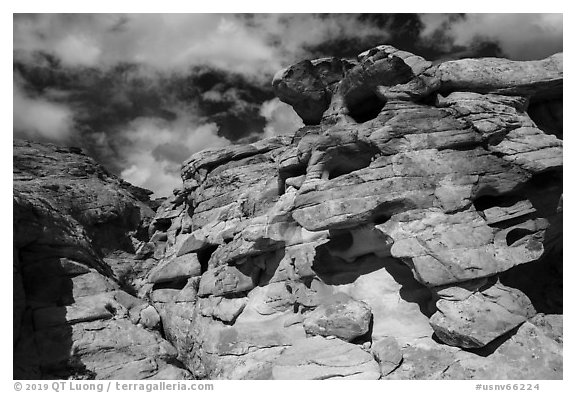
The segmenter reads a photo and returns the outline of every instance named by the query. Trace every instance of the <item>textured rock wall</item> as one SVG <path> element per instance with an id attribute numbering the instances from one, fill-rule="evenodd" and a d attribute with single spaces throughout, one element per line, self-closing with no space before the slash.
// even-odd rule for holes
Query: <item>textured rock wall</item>
<path id="1" fill-rule="evenodd" d="M 160 315 L 150 303 L 133 295 L 156 260 L 135 260 L 135 249 L 148 238 L 147 228 L 154 215 L 147 191 L 130 185 L 113 176 L 78 149 L 14 140 L 13 214 L 14 354 L 14 379 L 74 378 L 125 379 L 157 379 L 190 378 L 190 373 L 186 369 L 175 365 L 177 352 L 173 345 L 162 337 Z"/>
<path id="2" fill-rule="evenodd" d="M 534 62 L 515 62 L 503 59 L 464 59 L 435 65 L 418 56 L 383 45 L 359 55 L 358 60 L 324 59 L 300 62 L 278 73 L 272 83 L 279 98 L 293 106 L 306 125 L 293 136 L 274 137 L 253 144 L 201 151 L 182 164 L 183 187 L 164 203 L 150 228 L 163 257 L 143 288 L 160 311 L 166 334 L 178 349 L 179 357 L 198 378 L 354 379 L 509 378 L 562 378 L 561 314 L 561 265 L 562 123 L 557 121 L 562 95 L 562 54 Z M 556 283 L 555 290 L 544 296 L 543 281 Z M 535 266 L 527 276 L 520 269 L 528 265 Z M 539 113 L 537 124 L 528 113 Z"/>

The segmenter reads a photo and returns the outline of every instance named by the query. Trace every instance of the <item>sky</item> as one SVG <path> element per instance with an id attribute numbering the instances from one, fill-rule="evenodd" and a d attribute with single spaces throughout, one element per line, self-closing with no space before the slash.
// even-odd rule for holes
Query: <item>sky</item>
<path id="1" fill-rule="evenodd" d="M 293 132 L 303 125 L 291 107 L 275 99 L 271 86 L 272 76 L 280 69 L 301 60 L 328 56 L 353 57 L 365 50 L 380 44 L 390 44 L 432 60 L 493 56 L 521 60 L 541 59 L 561 51 L 563 46 L 563 20 L 560 14 L 23 14 L 13 14 L 13 137 L 81 147 L 109 170 L 133 184 L 152 190 L 155 196 L 165 196 L 181 185 L 180 170 L 182 161 L 204 148 L 251 142 L 266 137 Z"/>

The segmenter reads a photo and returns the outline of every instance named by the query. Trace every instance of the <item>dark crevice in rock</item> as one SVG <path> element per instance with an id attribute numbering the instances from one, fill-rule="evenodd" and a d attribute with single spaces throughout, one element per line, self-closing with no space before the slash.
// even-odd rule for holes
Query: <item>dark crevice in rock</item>
<path id="1" fill-rule="evenodd" d="M 477 211 L 483 211 L 495 207 L 509 207 L 524 199 L 521 195 L 495 195 L 487 194 L 479 197 L 474 200 L 473 204 Z"/>
<path id="2" fill-rule="evenodd" d="M 479 146 L 484 147 L 487 151 L 487 144 L 480 141 L 479 137 L 477 141 L 468 141 L 456 142 L 443 146 L 436 147 L 439 152 L 448 150 L 457 151 L 463 151 L 461 152 L 469 151 Z"/>
<path id="3" fill-rule="evenodd" d="M 188 281 L 188 278 L 184 277 L 186 278 L 181 278 L 171 281 L 165 282 L 155 283 L 152 289 L 152 290 L 165 289 L 175 289 L 179 290 L 183 289 L 186 285 Z"/>
<path id="4" fill-rule="evenodd" d="M 290 178 L 295 178 L 306 175 L 306 163 L 301 163 L 301 164 L 282 169 L 278 171 L 278 195 L 283 195 L 286 190 L 286 180 Z"/>
<path id="5" fill-rule="evenodd" d="M 354 240 L 352 234 L 348 231 L 342 231 L 330 230 L 330 239 L 328 243 L 326 243 L 326 247 L 335 250 L 339 251 L 349 249 L 353 244 Z"/>
<path id="6" fill-rule="evenodd" d="M 158 328 L 158 332 L 161 338 L 169 342 L 176 347 L 176 344 L 172 339 L 171 335 L 169 333 L 165 328 L 165 327 L 161 317 L 159 323 Z M 159 310 L 154 307 L 157 311 L 158 312 Z M 178 359 L 174 358 L 172 359 L 176 360 Z M 185 368 L 186 370 L 186 367 L 182 367 L 180 368 Z"/>
<path id="7" fill-rule="evenodd" d="M 207 245 L 207 246 L 197 251 L 197 255 L 201 268 L 201 274 L 202 274 L 208 270 L 208 263 L 212 254 L 215 252 L 218 247 L 218 245 Z"/>
<path id="8" fill-rule="evenodd" d="M 505 272 L 500 275 L 500 280 L 504 285 L 521 290 L 530 300 L 537 312 L 547 314 L 563 314 L 563 277 L 562 272 L 563 254 L 561 251 L 542 256 L 540 260 L 530 263 L 519 265 Z"/>
<path id="9" fill-rule="evenodd" d="M 547 171 L 534 175 L 521 191 L 523 193 L 529 196 L 529 198 L 532 204 L 538 211 L 544 217 L 556 214 L 558 209 L 559 202 L 563 192 L 563 170 L 555 170 L 553 171 Z"/>
<path id="10" fill-rule="evenodd" d="M 389 220 L 393 216 L 389 214 L 377 214 L 372 216 L 372 222 L 374 225 L 378 225 L 383 224 Z"/>
<path id="11" fill-rule="evenodd" d="M 547 100 L 531 101 L 528 107 L 527 112 L 530 117 L 538 127 L 547 134 L 554 135 L 560 139 L 563 139 L 563 101 L 562 96 L 558 98 L 552 98 Z"/>
<path id="12" fill-rule="evenodd" d="M 163 232 L 167 232 L 170 227 L 172 223 L 171 219 L 156 219 L 156 220 L 153 224 L 153 229 L 156 231 Z"/>

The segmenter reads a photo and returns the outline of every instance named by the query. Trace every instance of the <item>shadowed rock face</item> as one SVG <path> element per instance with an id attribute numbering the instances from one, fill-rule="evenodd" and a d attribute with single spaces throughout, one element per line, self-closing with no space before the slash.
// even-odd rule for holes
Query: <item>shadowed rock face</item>
<path id="1" fill-rule="evenodd" d="M 534 379 L 562 379 L 562 256 L 562 143 L 561 137 L 562 55 L 535 62 L 514 62 L 503 59 L 465 59 L 434 65 L 419 56 L 383 45 L 361 54 L 353 61 L 330 58 L 301 62 L 277 73 L 272 83 L 279 98 L 293 106 L 306 125 L 293 136 L 280 136 L 245 145 L 205 150 L 190 157 L 182 166 L 183 186 L 164 202 L 135 243 L 130 266 L 143 266 L 129 278 L 138 296 L 152 302 L 139 314 L 144 326 L 158 326 L 156 310 L 164 337 L 173 344 L 178 358 L 196 378 L 225 379 Z M 77 243 L 64 269 L 82 271 L 92 252 L 90 236 L 69 230 L 64 215 L 63 232 Z M 87 314 L 99 321 L 107 320 L 109 309 L 96 307 Z M 117 254 L 107 265 L 95 258 L 93 269 L 119 266 Z"/>
<path id="2" fill-rule="evenodd" d="M 14 243 L 14 379 L 74 378 L 122 379 L 169 378 L 190 378 L 188 370 L 173 365 L 178 351 L 160 335 L 160 315 L 148 302 L 132 295 L 142 283 L 144 275 L 156 262 L 135 259 L 134 250 L 147 239 L 147 229 L 155 213 L 149 205 L 149 192 L 126 183 L 112 175 L 77 149 L 16 140 L 14 144 L 14 215 L 13 219 Z"/>
<path id="3" fill-rule="evenodd" d="M 561 343 L 550 338 L 542 319 L 550 318 L 541 297 L 545 287 L 528 284 L 561 277 L 561 216 L 562 142 L 557 113 L 562 91 L 562 55 L 556 55 L 542 61 L 515 62 L 504 59 L 464 59 L 435 65 L 416 55 L 384 45 L 363 53 L 354 61 L 331 58 L 300 62 L 277 73 L 272 83 L 278 97 L 291 105 L 307 125 L 291 137 L 276 137 L 252 144 L 204 151 L 193 156 L 182 165 L 183 186 L 176 199 L 164 203 L 152 226 L 162 244 L 164 272 L 184 255 L 195 254 L 202 269 L 191 271 L 187 282 L 175 273 L 171 284 L 158 285 L 156 273 L 149 276 L 149 288 L 167 332 L 185 365 L 199 378 L 249 379 L 276 378 L 373 378 L 374 371 L 387 378 L 482 378 L 498 368 L 497 378 L 529 378 L 529 368 L 536 367 L 543 378 L 562 378 Z M 497 367 L 513 358 L 531 358 L 531 349 L 522 344 L 531 336 L 542 356 L 520 368 Z M 546 278 L 534 274 L 513 279 L 514 271 L 545 272 Z M 343 350 L 356 355 L 345 359 L 339 355 Z M 523 269 L 533 263 L 538 269 Z M 161 295 L 170 287 L 171 296 Z M 562 317 L 554 316 L 554 327 Z"/>

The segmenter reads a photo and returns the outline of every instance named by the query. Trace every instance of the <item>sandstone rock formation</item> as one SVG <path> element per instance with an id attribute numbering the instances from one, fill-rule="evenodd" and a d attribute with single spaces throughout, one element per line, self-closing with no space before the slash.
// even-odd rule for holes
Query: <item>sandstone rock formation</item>
<path id="1" fill-rule="evenodd" d="M 541 310 L 539 296 L 521 290 L 541 280 L 537 275 L 516 281 L 514 271 L 532 263 L 551 277 L 561 277 L 561 212 L 557 209 L 561 198 L 562 156 L 561 125 L 552 116 L 537 123 L 529 115 L 532 105 L 545 106 L 550 102 L 556 114 L 562 95 L 562 55 L 536 62 L 514 62 L 503 59 L 465 59 L 435 65 L 418 56 L 383 45 L 360 55 L 357 60 L 332 59 L 306 60 L 279 72 L 272 83 L 279 98 L 293 106 L 306 125 L 293 136 L 277 137 L 251 144 L 197 153 L 182 165 L 183 186 L 155 220 L 171 217 L 157 233 L 165 239 L 163 263 L 172 263 L 185 254 L 196 255 L 201 268 L 186 280 L 172 280 L 173 299 L 162 303 L 164 324 L 172 326 L 180 358 L 198 378 L 343 378 L 353 374 L 371 379 L 372 371 L 342 367 L 340 373 L 333 369 L 339 361 L 329 359 L 347 344 L 373 354 L 383 378 L 483 378 L 516 350 L 528 358 L 532 349 L 519 347 L 526 328 L 547 341 L 545 330 L 529 322 Z M 561 378 L 561 345 L 553 340 L 538 348 L 548 365 L 539 371 L 544 378 Z M 498 369 L 497 378 L 527 378 L 526 372 L 506 367 Z M 197 293 L 185 301 L 175 300 L 194 287 Z M 165 289 L 149 279 L 152 296 Z M 546 314 L 561 313 L 561 307 Z"/>
<path id="2" fill-rule="evenodd" d="M 13 212 L 14 254 L 14 379 L 65 378 L 134 379 L 175 379 L 190 378 L 190 372 L 178 365 L 176 348 L 162 337 L 160 315 L 148 301 L 134 296 L 145 275 L 158 262 L 152 259 L 138 261 L 134 256 L 135 249 L 148 238 L 148 227 L 154 215 L 149 199 L 149 192 L 130 185 L 110 174 L 78 149 L 16 140 L 14 146 Z"/>
<path id="3" fill-rule="evenodd" d="M 386 45 L 363 53 L 355 60 L 329 58 L 297 63 L 274 76 L 273 87 L 281 100 L 293 106 L 306 125 L 293 135 L 274 137 L 250 144 L 205 150 L 190 157 L 182 166 L 182 186 L 158 208 L 154 217 L 135 228 L 136 219 L 124 225 L 122 234 L 131 233 L 132 249 L 99 258 L 98 236 L 90 233 L 91 223 L 68 213 L 58 213 L 58 250 L 63 271 L 102 275 L 101 292 L 121 291 L 114 279 L 126 264 L 134 271 L 128 281 L 137 296 L 123 321 L 128 324 L 131 308 L 137 307 L 142 332 L 160 330 L 176 351 L 161 351 L 164 340 L 153 344 L 163 360 L 174 356 L 198 379 L 562 379 L 562 54 L 534 62 L 515 62 L 503 59 L 465 59 L 438 64 Z M 78 325 L 110 322 L 108 303 L 74 319 Z"/>

